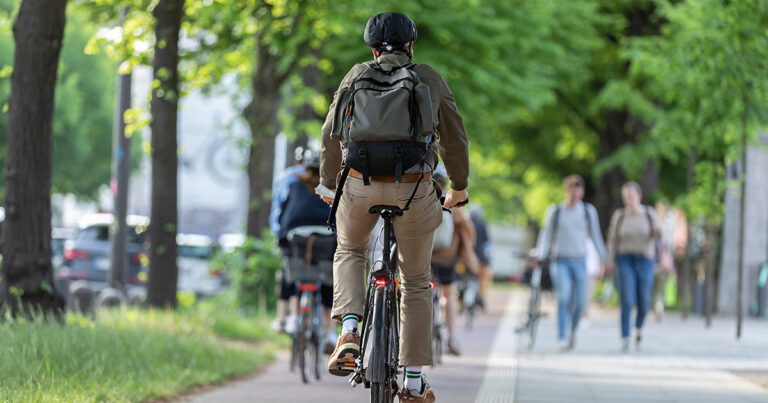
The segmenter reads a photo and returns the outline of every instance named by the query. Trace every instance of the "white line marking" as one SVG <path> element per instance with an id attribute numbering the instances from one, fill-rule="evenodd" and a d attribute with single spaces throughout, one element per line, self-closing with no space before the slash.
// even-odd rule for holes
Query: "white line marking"
<path id="1" fill-rule="evenodd" d="M 510 292 L 504 314 L 497 331 L 486 364 L 486 370 L 482 384 L 474 403 L 504 403 L 513 402 L 515 395 L 516 376 L 517 368 L 515 323 L 517 322 L 517 305 L 520 301 Z"/>

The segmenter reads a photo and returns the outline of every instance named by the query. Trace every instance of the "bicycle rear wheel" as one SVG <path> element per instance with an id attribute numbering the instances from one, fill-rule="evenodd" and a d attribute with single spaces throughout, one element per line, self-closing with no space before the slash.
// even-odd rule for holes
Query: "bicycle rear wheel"
<path id="1" fill-rule="evenodd" d="M 289 364 L 289 368 L 291 372 L 294 372 L 298 363 L 298 357 L 300 353 L 298 339 L 298 334 L 291 335 L 291 354 Z"/>
<path id="2" fill-rule="evenodd" d="M 476 279 L 470 278 L 468 282 L 467 287 L 464 293 L 463 299 L 465 308 L 466 320 L 465 327 L 467 331 L 471 331 L 477 300 L 477 289 L 478 285 Z"/>
<path id="3" fill-rule="evenodd" d="M 319 326 L 315 326 L 315 329 L 313 337 L 313 341 L 314 351 L 313 360 L 314 376 L 317 381 L 321 380 L 323 371 L 323 364 L 322 355 L 324 351 L 324 340 L 322 330 Z"/>
<path id="4" fill-rule="evenodd" d="M 433 323 L 432 338 L 433 360 L 435 364 L 441 364 L 442 362 L 443 347 L 442 332 L 442 326 L 440 318 L 440 310 L 439 299 L 435 290 L 433 290 Z"/>
<path id="5" fill-rule="evenodd" d="M 386 287 L 382 286 L 377 286 L 375 290 L 373 310 L 373 319 L 371 333 L 371 351 L 368 366 L 366 370 L 366 377 L 371 381 L 371 403 L 391 403 L 393 399 L 391 385 L 388 378 L 388 349 L 390 341 L 390 335 L 386 304 Z"/>
<path id="6" fill-rule="evenodd" d="M 308 383 L 312 373 L 312 359 L 314 355 L 313 350 L 314 346 L 311 339 L 312 335 L 311 325 L 308 315 L 301 314 L 300 319 L 300 327 L 298 331 L 297 342 L 298 340 L 298 365 L 301 378 L 303 383 Z"/>

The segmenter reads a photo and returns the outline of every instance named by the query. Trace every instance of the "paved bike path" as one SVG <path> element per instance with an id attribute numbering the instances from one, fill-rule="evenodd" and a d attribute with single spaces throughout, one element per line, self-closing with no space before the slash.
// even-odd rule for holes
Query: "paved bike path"
<path id="1" fill-rule="evenodd" d="M 483 384 L 489 362 L 488 353 L 494 347 L 498 328 L 507 309 L 510 293 L 506 291 L 493 290 L 489 297 L 487 312 L 476 315 L 471 331 L 467 331 L 464 326 L 464 317 L 459 317 L 457 329 L 463 355 L 459 357 L 444 356 L 443 364 L 432 368 L 425 368 L 428 381 L 434 388 L 438 402 L 461 403 L 474 402 L 482 386 L 484 390 L 489 386 Z M 321 381 L 302 384 L 298 373 L 289 372 L 288 353 L 284 352 L 266 371 L 257 377 L 230 384 L 203 394 L 187 397 L 184 401 L 199 403 L 233 402 L 310 402 L 314 403 L 338 401 L 357 402 L 368 401 L 369 391 L 360 385 L 355 388 L 349 386 L 347 377 L 336 377 L 325 373 Z"/>

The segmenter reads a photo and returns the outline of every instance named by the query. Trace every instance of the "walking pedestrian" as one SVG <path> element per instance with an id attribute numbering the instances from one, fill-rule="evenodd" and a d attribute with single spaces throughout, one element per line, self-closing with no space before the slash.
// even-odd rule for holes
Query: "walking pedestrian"
<path id="1" fill-rule="evenodd" d="M 606 249 L 600 229 L 597 211 L 591 204 L 582 202 L 584 194 L 584 179 L 577 175 L 567 176 L 563 181 L 566 199 L 564 203 L 554 204 L 548 208 L 544 226 L 539 235 L 537 244 L 538 258 L 541 263 L 549 259 L 554 277 L 558 306 L 557 322 L 559 343 L 562 350 L 569 350 L 575 348 L 576 334 L 585 303 L 587 286 L 586 253 L 586 238 L 591 238 L 602 263 L 606 263 Z M 570 318 L 570 335 L 566 332 Z"/>
<path id="2" fill-rule="evenodd" d="M 622 197 L 625 207 L 616 210 L 611 219 L 608 236 L 609 262 L 616 263 L 620 297 L 622 350 L 628 352 L 630 343 L 630 319 L 632 308 L 638 306 L 635 321 L 635 335 L 636 347 L 639 351 L 642 340 L 642 330 L 651 302 L 651 294 L 654 276 L 654 262 L 656 246 L 656 240 L 660 238 L 661 232 L 657 213 L 652 207 L 643 205 L 641 187 L 635 182 L 629 182 L 622 186 Z"/>

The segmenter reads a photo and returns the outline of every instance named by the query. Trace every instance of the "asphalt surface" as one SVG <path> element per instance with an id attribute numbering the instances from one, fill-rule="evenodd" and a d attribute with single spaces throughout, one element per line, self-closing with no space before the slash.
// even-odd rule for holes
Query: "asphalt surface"
<path id="1" fill-rule="evenodd" d="M 500 320 L 504 313 L 509 296 L 507 292 L 494 290 L 489 297 L 487 312 L 476 315 L 471 331 L 465 328 L 463 316 L 459 318 L 457 333 L 462 352 L 461 357 L 445 356 L 441 365 L 424 369 L 428 381 L 433 388 L 439 402 L 449 402 L 463 403 L 475 401 L 484 379 L 489 352 L 492 346 Z M 325 372 L 321 381 L 313 381 L 308 384 L 302 383 L 298 372 L 289 372 L 288 352 L 281 352 L 279 358 L 262 374 L 254 378 L 233 383 L 206 393 L 186 398 L 190 402 L 331 402 L 335 401 L 358 402 L 368 401 L 369 392 L 360 385 L 354 388 L 349 385 L 347 377 L 336 377 Z"/>

